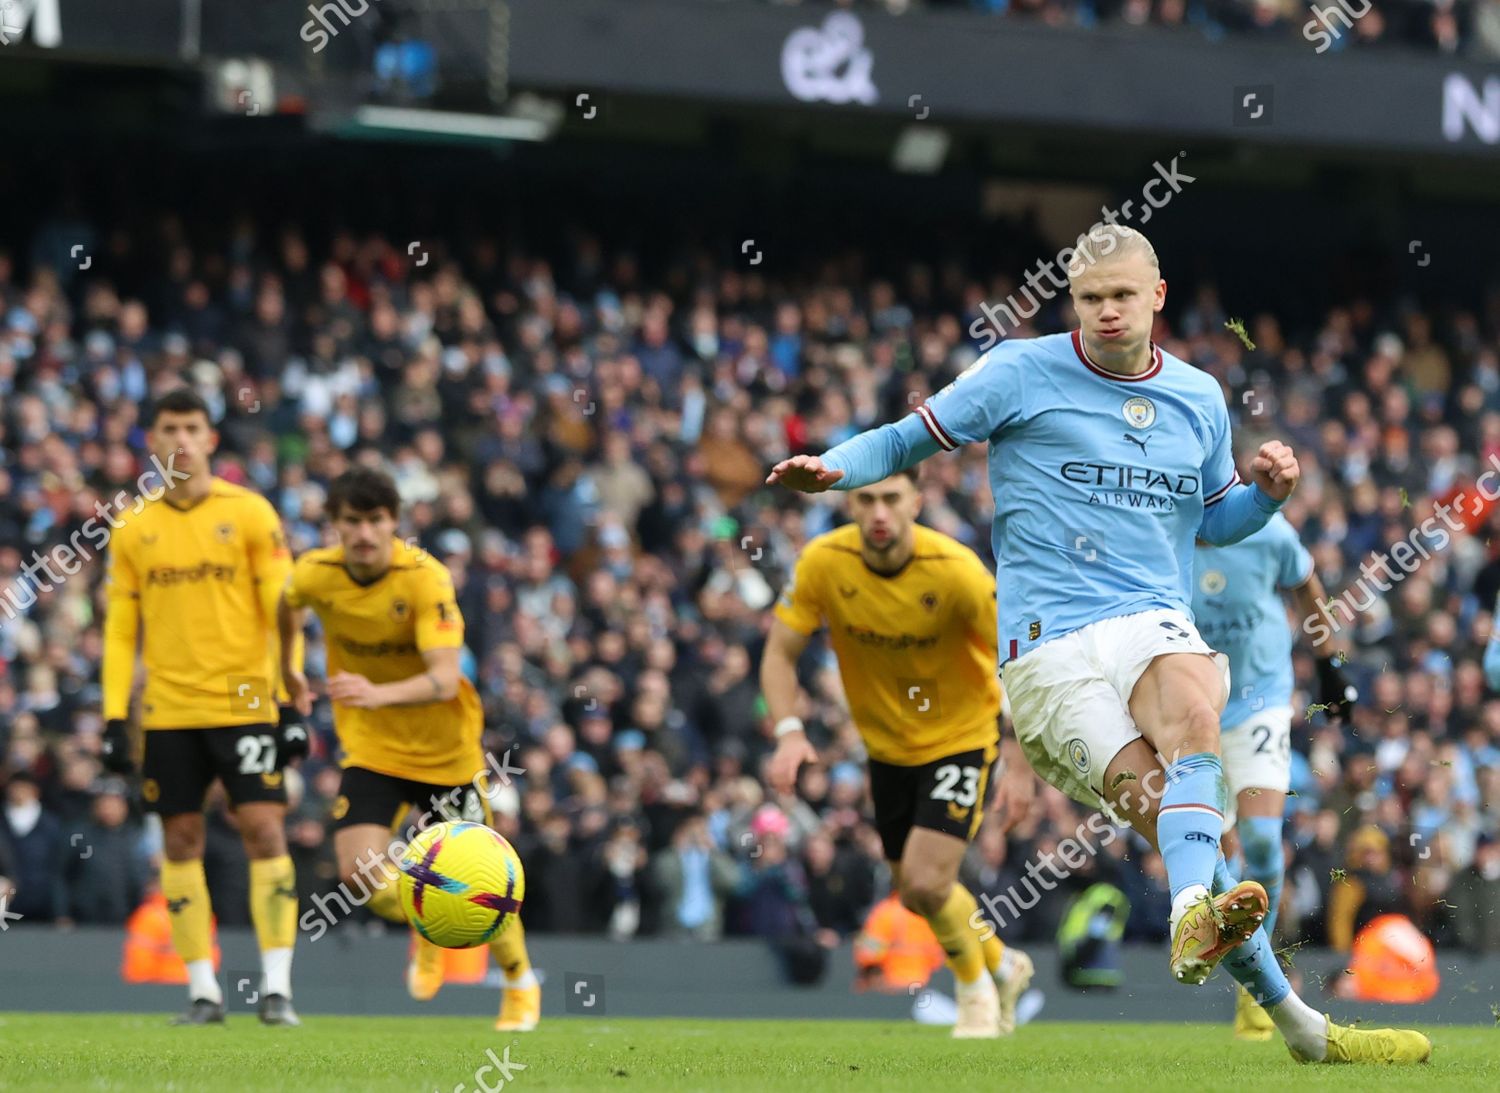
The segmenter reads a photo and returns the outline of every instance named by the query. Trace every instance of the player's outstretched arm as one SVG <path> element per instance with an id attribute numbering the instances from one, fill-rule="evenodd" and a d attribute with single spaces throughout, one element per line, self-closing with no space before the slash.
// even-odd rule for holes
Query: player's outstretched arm
<path id="1" fill-rule="evenodd" d="M 1253 482 L 1248 485 L 1239 482 L 1236 475 L 1230 479 L 1230 484 L 1205 498 L 1205 507 L 1197 537 L 1213 545 L 1226 545 L 1237 542 L 1263 527 L 1290 495 L 1300 478 L 1300 468 L 1291 449 L 1279 441 L 1271 441 L 1261 446 L 1251 465 Z M 1212 481 L 1205 476 L 1205 489 Z"/>
<path id="2" fill-rule="evenodd" d="M 798 773 L 803 763 L 817 762 L 817 753 L 807 739 L 802 721 L 795 715 L 798 694 L 797 663 L 811 636 L 798 632 L 777 619 L 772 621 L 761 663 L 760 674 L 761 687 L 777 737 L 777 745 L 767 767 L 767 779 L 774 791 L 784 794 L 794 791 Z"/>
<path id="3" fill-rule="evenodd" d="M 903 419 L 860 434 L 834 447 L 820 457 L 803 455 L 784 460 L 773 467 L 766 480 L 767 485 L 780 484 L 800 492 L 821 492 L 831 488 L 846 490 L 870 485 L 918 463 L 941 449 L 918 414 L 912 414 Z"/>

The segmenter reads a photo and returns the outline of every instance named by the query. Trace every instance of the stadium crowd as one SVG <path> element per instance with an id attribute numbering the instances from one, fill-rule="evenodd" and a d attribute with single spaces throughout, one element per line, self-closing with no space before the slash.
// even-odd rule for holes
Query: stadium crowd
<path id="1" fill-rule="evenodd" d="M 887 11 L 898 15 L 917 10 L 975 10 L 1057 27 L 1154 26 L 1195 32 L 1212 41 L 1230 36 L 1291 43 L 1309 43 L 1319 53 L 1349 49 L 1402 46 L 1454 55 L 1500 56 L 1500 2 L 1493 0 L 1196 0 L 769 0 L 774 3 Z"/>
<path id="2" fill-rule="evenodd" d="M 452 570 L 467 624 L 467 664 L 486 705 L 486 748 L 523 771 L 494 791 L 500 826 L 528 866 L 527 928 L 539 932 L 835 938 L 852 934 L 888 884 L 867 802 L 861 750 L 827 646 L 816 642 L 804 661 L 808 724 L 825 762 L 804 770 L 797 796 L 771 795 L 758 775 L 773 743 L 756 676 L 769 609 L 803 543 L 842 521 L 840 497 L 764 490 L 766 467 L 789 452 L 819 450 L 905 411 L 971 363 L 980 302 L 1007 299 L 1017 285 L 952 266 L 909 265 L 894 281 L 850 274 L 835 258 L 823 277 L 789 285 L 697 252 L 649 281 L 634 257 L 580 231 L 568 253 L 545 256 L 480 238 L 417 263 L 402 244 L 381 237 L 228 224 L 224 246 L 196 242 L 167 220 L 161 236 L 116 228 L 91 274 L 57 258 L 69 233 L 46 225 L 26 261 L 0 254 L 0 869 L 24 923 L 120 923 L 152 885 L 161 845 L 124 779 L 100 776 L 98 686 L 103 560 L 91 556 L 61 581 L 37 566 L 145 468 L 140 421 L 147 400 L 184 381 L 210 401 L 222 434 L 217 473 L 266 493 L 282 516 L 295 551 L 330 541 L 322 519 L 326 483 L 352 463 L 388 468 L 402 493 L 408 532 Z M 1487 692 L 1480 664 L 1500 579 L 1489 508 L 1463 514 L 1472 527 L 1382 593 L 1365 596 L 1355 584 L 1372 552 L 1418 535 L 1434 507 L 1500 457 L 1500 294 L 1480 313 L 1336 306 L 1302 336 L 1263 314 L 1236 335 L 1212 285 L 1201 284 L 1159 324 L 1157 341 L 1220 379 L 1243 441 L 1278 435 L 1297 447 L 1305 479 L 1285 511 L 1315 556 L 1325 587 L 1349 605 L 1350 669 L 1363 695 L 1347 719 L 1313 707 L 1297 719 L 1282 939 L 1347 946 L 1354 929 L 1385 910 L 1406 912 L 1440 945 L 1500 951 L 1500 702 Z M 1008 940 L 1050 939 L 1072 893 L 1099 879 L 1130 898 L 1128 938 L 1161 939 L 1169 910 L 1162 862 L 1132 835 L 1107 841 L 1088 865 L 999 929 Z M 318 701 L 314 754 L 289 776 L 289 836 L 304 902 L 336 885 L 329 821 L 339 776 L 328 704 Z M 1027 818 L 1006 836 L 988 819 L 964 869 L 980 900 L 1021 889 L 1028 870 L 1087 817 L 1080 807 L 1042 785 Z M 982 446 L 923 467 L 924 520 L 989 556 L 990 499 Z M 207 871 L 220 924 L 248 925 L 242 845 L 221 800 L 210 810 Z M 1070 328 L 1063 296 L 1022 326 L 1020 337 Z M 1297 652 L 1298 710 L 1308 707 L 1313 664 L 1307 637 Z M 311 642 L 309 675 L 322 676 L 321 643 Z"/>

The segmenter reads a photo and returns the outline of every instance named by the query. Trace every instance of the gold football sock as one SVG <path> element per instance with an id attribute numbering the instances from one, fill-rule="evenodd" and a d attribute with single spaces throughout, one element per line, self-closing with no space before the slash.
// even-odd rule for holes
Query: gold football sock
<path id="1" fill-rule="evenodd" d="M 1005 950 L 1005 943 L 992 934 L 980 941 L 986 966 L 991 975 L 999 974 Z"/>
<path id="2" fill-rule="evenodd" d="M 290 856 L 282 855 L 274 858 L 251 860 L 249 864 L 251 916 L 261 952 L 293 947 L 296 935 L 297 897 L 294 868 Z"/>
<path id="3" fill-rule="evenodd" d="M 979 933 L 969 925 L 970 917 L 979 909 L 976 900 L 963 886 L 955 884 L 942 908 L 928 919 L 936 938 L 947 956 L 947 962 L 959 984 L 971 984 L 985 973 L 986 963 L 984 950 L 979 940 Z"/>
<path id="4" fill-rule="evenodd" d="M 526 948 L 524 928 L 518 917 L 489 942 L 490 948 L 506 979 L 507 985 L 518 986 L 523 979 L 528 981 L 532 968 Z"/>
<path id="5" fill-rule="evenodd" d="M 161 870 L 162 887 L 170 915 L 173 944 L 178 954 L 187 962 L 212 958 L 211 909 L 203 863 L 199 859 L 186 861 L 164 861 Z"/>

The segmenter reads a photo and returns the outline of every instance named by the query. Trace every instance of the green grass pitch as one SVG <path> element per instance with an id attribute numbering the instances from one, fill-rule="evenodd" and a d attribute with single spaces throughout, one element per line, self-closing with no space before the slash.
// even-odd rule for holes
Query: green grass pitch
<path id="1" fill-rule="evenodd" d="M 1037 1023 L 1000 1042 L 954 1042 L 944 1029 L 890 1022 L 742 1021 L 549 1018 L 532 1034 L 498 1034 L 481 1018 L 309 1017 L 301 1029 L 266 1029 L 249 1016 L 231 1016 L 226 1027 L 170 1028 L 160 1015 L 0 1014 L 0 1088 L 8 1090 L 100 1090 L 395 1091 L 420 1093 L 498 1089 L 499 1070 L 475 1077 L 491 1048 L 500 1059 L 508 1046 L 513 1093 L 548 1090 L 677 1091 L 916 1091 L 928 1093 L 963 1090 L 1109 1091 L 1276 1093 L 1303 1090 L 1422 1090 L 1489 1093 L 1500 1087 L 1500 1028 L 1428 1027 L 1436 1048 L 1431 1063 L 1413 1068 L 1297 1066 L 1278 1040 L 1262 1044 L 1236 1043 L 1225 1025 Z"/>

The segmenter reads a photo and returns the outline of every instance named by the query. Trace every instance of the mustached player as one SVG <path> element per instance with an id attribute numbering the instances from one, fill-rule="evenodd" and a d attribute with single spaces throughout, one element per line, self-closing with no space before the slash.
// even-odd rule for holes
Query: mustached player
<path id="1" fill-rule="evenodd" d="M 1282 823 L 1290 777 L 1293 676 L 1291 655 L 1293 640 L 1281 595 L 1289 593 L 1300 618 L 1315 617 L 1326 596 L 1312 558 L 1299 541 L 1295 530 L 1279 512 L 1262 529 L 1228 546 L 1197 545 L 1192 612 L 1201 635 L 1210 646 L 1228 656 L 1232 688 L 1221 718 L 1222 759 L 1228 792 L 1237 819 L 1233 826 L 1243 857 L 1243 875 L 1266 888 L 1269 907 L 1261 928 L 1273 939 L 1284 870 Z M 1336 709 L 1356 697 L 1329 649 L 1317 658 L 1319 704 Z M 1270 1039 L 1274 1025 L 1243 987 L 1239 987 L 1234 1032 L 1240 1039 Z"/>
<path id="2" fill-rule="evenodd" d="M 1418 1032 L 1344 1028 L 1307 1006 L 1291 989 L 1259 924 L 1268 909 L 1265 889 L 1255 881 L 1233 882 L 1219 850 L 1227 793 L 1219 753 L 1219 714 L 1227 697 L 1225 673 L 1189 617 L 1194 540 L 1233 543 L 1259 529 L 1289 496 L 1301 472 L 1292 451 L 1276 441 L 1263 445 L 1251 463 L 1255 482 L 1242 484 L 1233 464 L 1228 412 L 1215 380 L 1153 344 L 1150 332 L 1167 292 L 1154 250 L 1141 233 L 1118 225 L 1096 226 L 1065 261 L 1080 328 L 1070 334 L 1004 341 L 906 419 L 856 436 L 821 456 L 798 456 L 775 465 L 768 479 L 798 490 L 855 489 L 966 443 L 987 441 L 995 510 L 993 539 L 1000 593 L 998 630 L 1003 676 L 1021 745 L 1036 772 L 1081 803 L 1110 807 L 1162 853 L 1172 894 L 1170 967 L 1178 982 L 1200 985 L 1221 961 L 1266 1009 L 1298 1061 L 1422 1062 L 1430 1055 L 1431 1043 Z M 1142 799 L 1140 784 L 1164 785 L 1161 796 Z"/>
<path id="3" fill-rule="evenodd" d="M 368 899 L 372 912 L 403 925 L 394 867 L 385 859 L 393 834 L 414 807 L 428 816 L 490 823 L 489 805 L 481 791 L 483 710 L 477 691 L 459 669 L 464 630 L 450 574 L 438 560 L 395 537 L 401 502 L 394 483 L 381 473 L 360 467 L 342 474 L 331 483 L 326 508 L 340 544 L 308 551 L 296 561 L 281 597 L 277 621 L 285 641 L 300 632 L 306 609 L 317 613 L 325 634 L 335 729 L 344 752 L 340 794 L 334 805 L 334 847 L 344 881 L 366 888 L 356 872 L 372 861 L 380 874 Z M 540 984 L 530 964 L 521 921 L 515 921 L 488 943 L 505 976 L 497 1031 L 531 1031 L 540 1018 Z M 432 1000 L 444 982 L 443 951 L 413 932 L 414 950 L 407 974 L 408 992 L 418 1001 Z M 304 715 L 311 712 L 312 699 L 305 676 L 288 665 L 284 669 L 290 699 Z"/>

